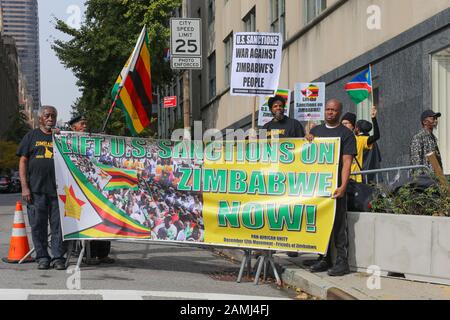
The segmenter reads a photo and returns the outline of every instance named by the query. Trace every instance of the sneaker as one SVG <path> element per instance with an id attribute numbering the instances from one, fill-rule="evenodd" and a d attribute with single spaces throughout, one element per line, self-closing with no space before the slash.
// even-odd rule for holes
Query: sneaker
<path id="1" fill-rule="evenodd" d="M 287 252 L 287 256 L 290 257 L 298 257 L 298 253 L 296 252 Z"/>
<path id="2" fill-rule="evenodd" d="M 50 269 L 50 262 L 47 260 L 40 260 L 38 263 L 38 269 L 41 270 L 46 270 Z"/>
<path id="3" fill-rule="evenodd" d="M 111 258 L 107 256 L 106 257 L 98 258 L 97 258 L 100 263 L 106 264 L 110 264 L 115 263 L 115 259 Z"/>
<path id="4" fill-rule="evenodd" d="M 340 260 L 342 261 L 337 261 L 335 266 L 331 268 L 328 272 L 328 275 L 336 277 L 337 276 L 343 276 L 350 273 L 350 269 L 347 261 Z"/>
<path id="5" fill-rule="evenodd" d="M 61 259 L 57 259 L 59 260 L 55 260 L 53 264 L 53 268 L 57 270 L 66 270 L 66 268 L 65 261 Z"/>
<path id="6" fill-rule="evenodd" d="M 329 266 L 325 259 L 320 259 L 319 261 L 314 264 L 310 267 L 310 272 L 315 273 L 324 272 L 328 270 L 329 268 Z"/>

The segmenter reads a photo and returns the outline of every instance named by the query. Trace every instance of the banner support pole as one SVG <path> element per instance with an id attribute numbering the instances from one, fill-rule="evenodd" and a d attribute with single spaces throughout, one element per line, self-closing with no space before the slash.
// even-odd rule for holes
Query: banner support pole
<path id="1" fill-rule="evenodd" d="M 252 140 L 257 138 L 256 131 L 256 112 L 258 100 L 258 96 L 255 96 L 254 99 L 254 103 L 252 109 L 252 125 L 251 132 L 249 136 L 249 139 Z"/>

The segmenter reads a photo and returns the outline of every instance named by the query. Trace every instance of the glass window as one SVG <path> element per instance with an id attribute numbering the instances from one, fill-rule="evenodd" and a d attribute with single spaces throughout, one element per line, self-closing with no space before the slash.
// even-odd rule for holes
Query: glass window
<path id="1" fill-rule="evenodd" d="M 230 34 L 224 42 L 225 46 L 225 83 L 227 86 L 230 85 L 231 77 L 232 60 L 233 40 L 233 34 Z"/>
<path id="2" fill-rule="evenodd" d="M 432 108 L 434 112 L 438 112 L 442 114 L 441 118 L 439 118 L 439 124 L 437 130 L 434 132 L 437 137 L 442 159 L 444 172 L 446 175 L 450 174 L 450 126 L 448 124 L 450 120 L 450 96 L 449 92 L 450 84 L 450 47 L 449 47 L 432 55 Z"/>
<path id="3" fill-rule="evenodd" d="M 211 25 L 215 20 L 215 0 L 208 0 L 208 25 Z"/>
<path id="4" fill-rule="evenodd" d="M 307 24 L 313 20 L 315 18 L 320 15 L 320 13 L 326 9 L 326 0 L 305 0 L 305 24 Z"/>
<path id="5" fill-rule="evenodd" d="M 209 57 L 208 60 L 208 76 L 209 96 L 209 100 L 213 99 L 216 95 L 216 56 L 214 51 Z"/>
<path id="6" fill-rule="evenodd" d="M 253 9 L 245 16 L 243 20 L 245 28 L 244 27 L 245 32 L 256 32 L 256 9 L 254 6 Z"/>
<path id="7" fill-rule="evenodd" d="M 282 34 L 283 38 L 284 41 L 285 39 L 285 0 L 271 0 L 271 32 L 278 32 Z"/>

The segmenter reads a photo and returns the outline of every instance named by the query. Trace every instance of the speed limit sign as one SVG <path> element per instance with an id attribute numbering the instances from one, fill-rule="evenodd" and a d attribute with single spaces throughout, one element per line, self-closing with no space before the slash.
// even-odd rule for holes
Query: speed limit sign
<path id="1" fill-rule="evenodd" d="M 201 31 L 201 19 L 191 19 L 173 18 L 170 20 L 171 28 L 171 65 L 172 69 L 202 69 L 202 54 Z"/>

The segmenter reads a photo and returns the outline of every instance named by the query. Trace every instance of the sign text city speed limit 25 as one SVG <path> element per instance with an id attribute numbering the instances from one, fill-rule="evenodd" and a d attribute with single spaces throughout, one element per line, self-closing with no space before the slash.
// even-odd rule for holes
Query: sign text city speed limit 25
<path id="1" fill-rule="evenodd" d="M 171 27 L 171 69 L 202 69 L 202 54 L 201 31 L 201 19 L 172 18 L 170 21 Z"/>

